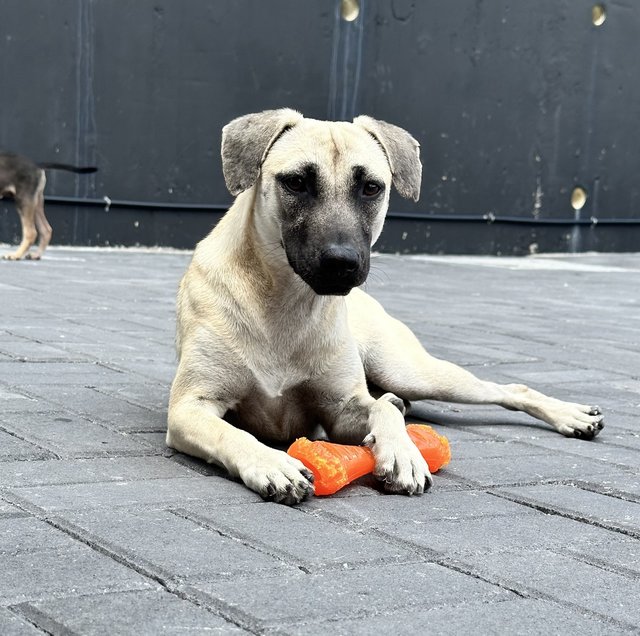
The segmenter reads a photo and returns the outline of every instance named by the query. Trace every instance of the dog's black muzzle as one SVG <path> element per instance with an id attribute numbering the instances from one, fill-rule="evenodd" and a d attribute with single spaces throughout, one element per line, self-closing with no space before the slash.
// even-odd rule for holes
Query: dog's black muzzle
<path id="1" fill-rule="evenodd" d="M 331 244 L 326 246 L 320 251 L 314 266 L 309 268 L 307 272 L 298 272 L 305 282 L 319 295 L 346 295 L 355 287 L 361 285 L 366 279 L 369 269 L 369 260 L 368 255 L 362 255 L 354 246 L 347 244 Z"/>

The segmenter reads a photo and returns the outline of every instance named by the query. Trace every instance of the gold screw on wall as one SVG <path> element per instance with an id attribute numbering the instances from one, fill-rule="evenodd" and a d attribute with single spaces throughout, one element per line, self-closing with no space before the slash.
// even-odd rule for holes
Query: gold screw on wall
<path id="1" fill-rule="evenodd" d="M 356 20 L 360 12 L 359 0 L 341 0 L 341 16 L 345 21 L 352 22 Z"/>

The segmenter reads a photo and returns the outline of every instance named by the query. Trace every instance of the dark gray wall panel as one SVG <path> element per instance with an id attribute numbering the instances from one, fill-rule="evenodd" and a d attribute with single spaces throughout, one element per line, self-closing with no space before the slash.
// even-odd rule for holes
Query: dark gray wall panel
<path id="1" fill-rule="evenodd" d="M 49 172 L 47 193 L 52 196 L 99 199 L 106 195 L 113 199 L 176 204 L 229 204 L 219 161 L 220 128 L 233 117 L 247 112 L 289 105 L 312 117 L 348 119 L 363 112 L 408 128 L 422 143 L 425 168 L 422 199 L 416 204 L 393 197 L 391 211 L 429 216 L 431 225 L 463 215 L 491 215 L 532 221 L 574 219 L 569 193 L 578 184 L 590 195 L 577 219 L 637 219 L 640 205 L 640 186 L 635 176 L 640 160 L 640 88 L 637 66 L 640 55 L 640 3 L 621 1 L 607 3 L 607 20 L 601 28 L 591 24 L 591 0 L 456 0 L 361 0 L 361 16 L 351 24 L 340 19 L 337 0 L 295 0 L 154 0 L 0 0 L 0 145 L 38 159 L 99 165 L 97 175 L 81 176 Z M 531 240 L 529 229 L 514 231 L 493 225 L 479 233 L 477 224 L 461 224 L 458 231 L 418 232 L 410 250 L 459 251 L 462 244 L 475 251 L 503 251 L 511 235 L 514 251 L 527 252 L 530 243 L 561 245 L 568 249 L 629 247 L 629 226 L 613 226 L 602 241 L 593 238 L 603 229 L 567 228 L 549 243 Z M 180 213 L 181 242 L 194 211 L 165 211 L 157 217 L 168 223 Z M 57 230 L 56 241 L 101 242 L 89 232 L 69 235 Z M 110 215 L 129 215 L 118 227 L 134 227 L 136 209 L 112 207 Z M 174 232 L 133 233 L 130 242 L 150 242 Z M 0 226 L 13 233 L 16 219 L 6 217 Z M 80 215 L 98 214 L 98 208 L 89 205 Z M 194 222 L 194 243 L 203 224 Z M 2 205 L 1 215 L 14 215 L 10 207 Z"/>

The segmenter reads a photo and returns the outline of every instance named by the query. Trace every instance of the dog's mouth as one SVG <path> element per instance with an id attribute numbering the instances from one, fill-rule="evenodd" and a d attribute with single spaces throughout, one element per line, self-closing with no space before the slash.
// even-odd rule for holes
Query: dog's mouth
<path id="1" fill-rule="evenodd" d="M 327 296 L 333 295 L 338 296 L 345 296 L 349 294 L 352 289 L 359 284 L 346 284 L 342 283 L 338 284 L 328 284 L 324 280 L 320 284 L 316 283 L 314 284 L 308 281 L 305 281 L 313 290 L 316 295 Z"/>

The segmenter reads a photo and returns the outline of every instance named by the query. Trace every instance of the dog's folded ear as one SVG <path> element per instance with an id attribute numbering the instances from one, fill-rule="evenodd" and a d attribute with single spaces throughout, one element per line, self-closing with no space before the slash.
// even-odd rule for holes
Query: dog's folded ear
<path id="1" fill-rule="evenodd" d="M 354 119 L 354 124 L 360 126 L 373 136 L 382 148 L 388 160 L 392 174 L 393 184 L 401 196 L 415 201 L 419 199 L 422 175 L 422 165 L 420 161 L 420 145 L 408 132 L 401 128 L 383 121 L 366 116 L 359 116 Z"/>
<path id="2" fill-rule="evenodd" d="M 245 115 L 233 120 L 222 129 L 222 166 L 226 185 L 231 194 L 235 196 L 252 186 L 258 178 L 261 166 L 272 146 L 284 132 L 302 120 L 303 116 L 295 110 L 286 108 Z"/>

